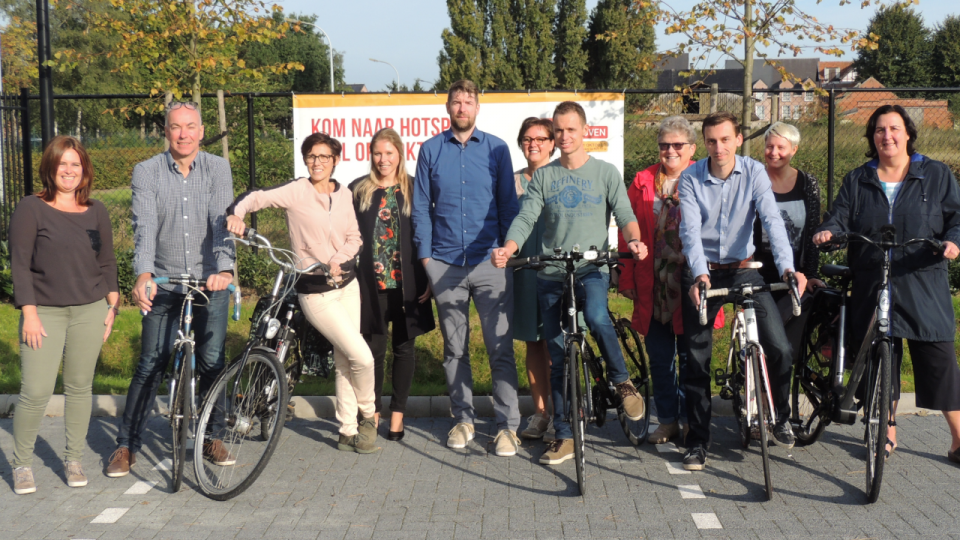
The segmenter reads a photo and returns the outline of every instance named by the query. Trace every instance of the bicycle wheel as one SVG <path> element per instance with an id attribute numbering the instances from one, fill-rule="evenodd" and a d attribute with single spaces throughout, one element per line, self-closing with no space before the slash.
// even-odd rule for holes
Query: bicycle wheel
<path id="1" fill-rule="evenodd" d="M 767 411 L 767 399 L 766 395 L 767 387 L 764 382 L 764 376 L 761 370 L 761 357 L 756 347 L 752 345 L 749 349 L 749 356 L 755 383 L 757 417 L 759 428 L 759 435 L 767 500 L 772 500 L 773 492 L 768 443 L 768 416 L 774 414 L 774 411 Z"/>
<path id="2" fill-rule="evenodd" d="M 728 364 L 731 368 L 731 374 L 728 380 L 732 396 L 732 408 L 737 424 L 742 448 L 748 448 L 751 440 L 751 430 L 750 421 L 746 414 L 747 365 L 746 360 L 742 354 L 737 336 L 734 332 L 731 337 L 731 343 L 728 355 Z"/>
<path id="3" fill-rule="evenodd" d="M 791 424 L 795 435 L 797 446 L 804 446 L 814 443 L 822 434 L 829 420 L 824 409 L 829 396 L 830 372 L 831 358 L 826 355 L 824 351 L 829 350 L 829 354 L 835 354 L 829 343 L 832 335 L 828 322 L 810 320 L 801 342 L 801 355 L 795 366 L 791 392 L 792 418 Z"/>
<path id="4" fill-rule="evenodd" d="M 576 344 L 570 344 L 568 351 L 567 365 L 568 373 L 568 391 L 570 422 L 573 434 L 575 464 L 577 481 L 581 496 L 586 494 L 585 479 L 585 450 L 584 441 L 586 421 L 583 405 L 584 401 L 582 382 L 580 378 L 580 354 Z"/>
<path id="5" fill-rule="evenodd" d="M 213 500 L 227 500 L 245 491 L 260 475 L 276 448 L 285 420 L 284 410 L 288 400 L 287 385 L 283 369 L 275 355 L 268 351 L 253 350 L 244 361 L 239 359 L 230 364 L 219 376 L 205 399 L 197 428 L 194 462 L 200 489 Z M 264 441 L 260 436 L 263 431 L 264 418 L 274 426 L 267 429 L 268 439 Z M 209 456 L 203 451 L 209 444 L 212 448 Z"/>
<path id="6" fill-rule="evenodd" d="M 606 418 L 606 409 L 602 392 L 598 387 L 594 389 L 594 381 L 593 368 L 599 368 L 599 363 L 590 345 L 585 343 L 582 352 L 582 371 L 585 382 L 584 389 L 584 396 L 583 405 L 586 422 L 593 421 L 598 427 L 602 427 Z"/>
<path id="7" fill-rule="evenodd" d="M 175 382 L 175 388 L 170 389 L 174 393 L 174 400 L 170 412 L 170 420 L 172 440 L 172 461 L 170 483 L 170 488 L 173 493 L 179 492 L 182 486 L 186 455 L 186 447 L 189 431 L 189 421 L 191 417 L 189 388 L 192 377 L 191 363 L 193 352 L 192 346 L 188 343 L 173 354 L 180 357 L 180 368 L 178 376 Z"/>
<path id="8" fill-rule="evenodd" d="M 866 430 L 865 437 L 867 445 L 866 490 L 869 503 L 876 502 L 879 496 L 885 460 L 885 451 L 887 436 L 887 428 L 890 416 L 891 382 L 891 344 L 884 339 L 877 346 L 878 365 L 874 365 L 870 370 L 871 377 L 869 387 L 870 391 L 866 411 Z"/>
<path id="9" fill-rule="evenodd" d="M 617 408 L 618 418 L 625 435 L 631 444 L 636 446 L 642 444 L 646 439 L 650 424 L 651 380 L 646 359 L 639 335 L 630 325 L 630 320 L 623 318 L 615 321 L 615 325 L 625 361 L 628 357 L 638 372 L 631 380 L 633 384 L 644 403 L 644 415 L 638 420 L 630 420 L 622 406 Z"/>

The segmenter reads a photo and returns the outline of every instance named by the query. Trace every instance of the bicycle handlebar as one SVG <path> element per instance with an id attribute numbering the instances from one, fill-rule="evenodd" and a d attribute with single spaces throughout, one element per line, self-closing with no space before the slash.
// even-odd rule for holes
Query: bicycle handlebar
<path id="1" fill-rule="evenodd" d="M 304 269 L 300 269 L 288 262 L 281 261 L 276 257 L 275 252 L 281 249 L 273 247 L 270 241 L 265 237 L 256 233 L 256 230 L 252 228 L 246 228 L 242 237 L 233 237 L 227 238 L 227 240 L 241 243 L 253 247 L 266 249 L 274 263 L 283 268 L 285 272 L 290 273 L 307 274 L 312 273 L 318 270 L 322 270 L 324 274 L 329 275 L 330 267 L 319 261 Z"/>
<path id="2" fill-rule="evenodd" d="M 512 267 L 516 268 L 525 267 L 529 268 L 542 266 L 542 264 L 547 262 L 586 261 L 598 266 L 606 264 L 615 264 L 622 259 L 631 259 L 635 256 L 630 252 L 601 252 L 591 247 L 591 250 L 584 252 L 575 251 L 551 254 L 544 254 L 530 257 L 509 259 L 506 263 L 506 267 Z M 596 257 L 591 259 L 584 256 L 591 253 L 596 253 Z"/>
<path id="3" fill-rule="evenodd" d="M 730 294 L 739 295 L 750 295 L 754 293 L 788 290 L 792 293 L 790 295 L 793 306 L 793 315 L 798 317 L 801 313 L 801 307 L 799 301 L 800 294 L 798 288 L 798 283 L 796 278 L 792 272 L 788 277 L 789 282 L 766 284 L 758 286 L 747 284 L 736 287 L 712 289 L 706 289 L 706 283 L 701 281 L 698 285 L 700 293 L 699 320 L 701 325 L 707 325 L 707 298 L 722 297 Z"/>
<path id="4" fill-rule="evenodd" d="M 194 288 L 199 288 L 205 285 L 206 281 L 188 276 L 176 276 L 174 277 L 154 277 L 152 281 L 158 285 L 165 284 L 183 285 Z M 233 294 L 234 304 L 234 308 L 232 318 L 235 322 L 240 320 L 241 296 L 239 287 L 236 287 L 232 284 L 228 284 L 226 291 Z M 150 287 L 148 282 L 146 290 L 148 297 L 150 292 Z M 141 311 L 141 315 L 146 315 L 147 312 Z"/>
<path id="5" fill-rule="evenodd" d="M 897 248 L 902 248 L 916 244 L 924 244 L 928 246 L 937 254 L 942 256 L 946 248 L 945 243 L 937 239 L 923 238 L 914 238 L 901 243 L 896 243 L 894 239 L 896 231 L 894 226 L 887 225 L 881 228 L 881 234 L 887 237 L 876 241 L 862 234 L 851 232 L 835 235 L 829 240 L 820 244 L 819 249 L 824 252 L 835 251 L 841 249 L 852 240 L 863 242 L 874 246 L 882 250 Z"/>

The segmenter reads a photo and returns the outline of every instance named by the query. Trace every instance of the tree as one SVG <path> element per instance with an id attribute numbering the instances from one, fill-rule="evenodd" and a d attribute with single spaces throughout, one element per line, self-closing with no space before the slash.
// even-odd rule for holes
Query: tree
<path id="1" fill-rule="evenodd" d="M 484 46 L 485 26 L 485 19 L 483 11 L 475 0 L 447 0 L 448 11 L 451 21 L 451 28 L 442 30 L 443 49 L 438 56 L 440 71 L 437 87 L 447 89 L 453 82 L 463 79 L 472 80 L 482 88 L 489 87 L 489 81 L 485 78 L 481 52 Z"/>
<path id="2" fill-rule="evenodd" d="M 839 47 L 848 45 L 854 50 L 865 47 L 877 48 L 877 35 L 861 35 L 857 30 L 840 28 L 821 22 L 799 6 L 797 0 L 726 0 L 722 1 L 704 0 L 697 3 L 688 10 L 676 10 L 669 1 L 634 0 L 635 5 L 641 12 L 650 14 L 652 24 L 658 22 L 665 24 L 667 35 L 679 34 L 687 39 L 673 49 L 658 56 L 658 61 L 664 57 L 690 52 L 692 63 L 703 65 L 715 52 L 739 62 L 744 70 L 741 119 L 745 138 L 750 134 L 753 108 L 752 90 L 754 59 L 758 56 L 777 67 L 783 79 L 797 83 L 803 82 L 776 63 L 775 58 L 787 54 L 797 56 L 806 51 L 840 57 L 844 51 Z M 748 139 L 741 148 L 744 156 L 750 153 L 750 144 Z M 877 3 L 881 0 L 861 0 L 861 8 Z M 910 4 L 915 0 L 891 0 L 894 5 Z M 762 46 L 774 53 L 771 59 L 757 46 Z M 837 0 L 839 5 L 849 4 L 851 0 Z"/>
<path id="3" fill-rule="evenodd" d="M 912 9 L 897 5 L 878 10 L 868 25 L 867 33 L 878 38 L 877 48 L 860 49 L 853 66 L 862 80 L 873 76 L 886 87 L 919 87 L 928 86 L 930 82 L 930 57 L 931 51 L 930 32 L 924 25 L 921 16 Z"/>
<path id="4" fill-rule="evenodd" d="M 585 24 L 587 18 L 585 0 L 558 0 L 558 13 L 555 25 L 556 44 L 554 62 L 557 83 L 560 88 L 575 89 L 585 88 L 584 79 L 587 69 L 588 57 L 583 45 L 587 35 Z"/>
<path id="5" fill-rule="evenodd" d="M 937 26 L 932 40 L 930 60 L 930 66 L 931 82 L 933 86 L 944 87 L 960 87 L 960 16 L 949 16 Z"/>
<path id="6" fill-rule="evenodd" d="M 2 55 L 2 81 L 5 93 L 12 93 L 21 87 L 36 90 L 39 74 L 37 62 L 36 25 L 34 21 L 22 19 L 18 16 L 11 16 L 7 25 L 0 30 L 0 55 Z"/>
<path id="7" fill-rule="evenodd" d="M 514 20 L 510 8 L 510 0 L 486 0 L 485 12 L 488 37 L 486 46 L 482 50 L 483 63 L 486 79 L 491 83 L 491 88 L 507 90 L 519 89 L 522 85 L 521 73 L 518 64 L 519 41 Z"/>
<path id="8" fill-rule="evenodd" d="M 514 0 L 511 6 L 516 30 L 515 34 L 519 37 L 517 58 L 522 80 L 520 88 L 533 89 L 551 89 L 556 87 L 557 80 L 551 59 L 555 48 L 555 40 L 552 32 L 555 15 L 555 0 Z"/>
<path id="9" fill-rule="evenodd" d="M 591 14 L 588 31 L 587 48 L 589 59 L 589 68 L 587 76 L 587 87 L 602 89 L 637 88 L 648 88 L 653 81 L 653 71 L 640 69 L 641 65 L 650 60 L 655 53 L 654 27 L 645 23 L 650 19 L 648 15 L 636 11 L 630 0 L 600 0 Z"/>
<path id="10" fill-rule="evenodd" d="M 329 91 L 330 84 L 329 46 L 312 26 L 318 20 L 316 15 L 296 15 L 286 16 L 281 12 L 273 12 L 274 23 L 279 27 L 286 21 L 303 21 L 303 25 L 291 22 L 282 39 L 276 39 L 265 43 L 255 41 L 247 44 L 241 51 L 240 56 L 250 68 L 269 68 L 269 66 L 299 63 L 303 65 L 303 70 L 290 70 L 274 73 L 268 70 L 264 79 L 264 83 L 268 91 L 316 92 Z M 345 85 L 342 65 L 342 54 L 334 52 L 334 88 L 341 88 Z"/>
<path id="11" fill-rule="evenodd" d="M 245 45 L 255 42 L 264 43 L 284 37 L 290 26 L 286 23 L 276 24 L 271 14 L 281 10 L 277 5 L 269 6 L 261 0 L 195 0 L 191 2 L 172 0 L 108 0 L 113 10 L 106 12 L 91 12 L 90 30 L 119 37 L 118 46 L 105 55 L 117 62 L 116 72 L 132 76 L 134 88 L 155 95 L 169 91 L 178 99 L 189 93 L 197 104 L 203 92 L 224 88 L 239 89 L 261 83 L 268 73 L 278 74 L 294 69 L 304 69 L 298 61 L 251 68 L 238 55 Z M 76 66 L 90 63 L 95 60 L 81 50 L 60 51 L 55 56 L 61 65 Z"/>

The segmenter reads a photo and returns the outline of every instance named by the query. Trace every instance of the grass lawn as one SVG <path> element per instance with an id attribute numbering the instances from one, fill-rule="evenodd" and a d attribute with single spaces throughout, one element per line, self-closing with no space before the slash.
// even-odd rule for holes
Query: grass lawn
<path id="1" fill-rule="evenodd" d="M 140 314 L 134 307 L 124 307 L 116 321 L 113 334 L 104 346 L 99 359 L 93 387 L 94 394 L 125 394 L 135 367 L 140 348 Z M 19 394 L 20 374 L 18 335 L 19 312 L 9 303 L 0 304 L 0 394 Z M 418 361 L 412 395 L 445 395 L 446 388 L 442 366 L 443 346 L 439 329 L 417 339 L 416 348 Z M 490 372 L 480 330 L 479 320 L 471 303 L 471 329 L 470 351 L 475 391 L 478 395 L 489 394 L 491 390 Z M 227 358 L 233 358 L 242 350 L 247 338 L 254 301 L 248 298 L 243 304 L 240 322 L 229 321 L 227 336 Z M 307 377 L 296 389 L 296 395 L 335 395 L 333 380 Z M 723 366 L 728 344 L 730 316 L 728 327 L 714 332 L 713 370 Z M 525 365 L 525 348 L 521 342 L 514 342 L 521 392 L 526 393 L 529 388 Z M 610 307 L 618 316 L 631 317 L 632 302 L 617 294 L 610 293 Z M 902 392 L 914 391 L 912 363 L 906 350 L 902 374 Z M 960 298 L 953 297 L 955 313 L 960 320 Z M 390 395 L 391 389 L 388 376 L 384 386 L 384 395 Z M 55 393 L 62 393 L 62 381 L 58 378 Z M 388 374 L 391 368 L 392 359 L 388 353 Z M 730 315 L 730 305 L 725 308 Z"/>

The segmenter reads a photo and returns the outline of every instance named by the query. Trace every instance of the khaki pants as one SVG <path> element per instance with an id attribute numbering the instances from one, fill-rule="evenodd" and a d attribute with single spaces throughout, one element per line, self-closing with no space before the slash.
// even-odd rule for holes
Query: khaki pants
<path id="1" fill-rule="evenodd" d="M 14 467 L 31 467 L 39 427 L 47 405 L 54 390 L 61 361 L 63 362 L 63 386 L 65 397 L 64 421 L 66 434 L 65 461 L 81 461 L 92 410 L 92 384 L 96 364 L 103 342 L 107 305 L 103 299 L 86 305 L 62 307 L 37 306 L 38 315 L 46 333 L 40 349 L 34 350 L 21 341 L 21 388 L 13 424 L 15 445 Z M 18 334 L 22 336 L 23 318 L 21 313 Z"/>
<path id="2" fill-rule="evenodd" d="M 360 295 L 358 281 L 354 280 L 343 288 L 320 294 L 300 294 L 299 299 L 303 312 L 307 319 L 334 347 L 336 394 L 336 417 L 341 424 L 340 433 L 346 436 L 357 434 L 357 410 L 367 419 L 375 414 L 374 361 L 371 352 L 360 331 Z"/>

